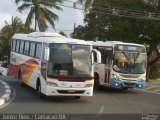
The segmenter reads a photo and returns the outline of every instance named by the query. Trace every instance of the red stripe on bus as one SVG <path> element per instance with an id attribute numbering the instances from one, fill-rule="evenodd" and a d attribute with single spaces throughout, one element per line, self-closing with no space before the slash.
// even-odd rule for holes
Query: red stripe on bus
<path id="1" fill-rule="evenodd" d="M 93 80 L 94 78 L 93 77 L 85 78 L 63 78 L 51 77 L 53 78 L 49 77 L 47 78 L 54 80 L 56 80 L 54 79 L 61 81 L 69 81 L 67 80 L 72 81 L 80 81 Z"/>

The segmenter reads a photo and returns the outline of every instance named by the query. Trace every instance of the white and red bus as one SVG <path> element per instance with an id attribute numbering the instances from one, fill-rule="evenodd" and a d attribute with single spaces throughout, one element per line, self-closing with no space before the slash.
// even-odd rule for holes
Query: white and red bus
<path id="1" fill-rule="evenodd" d="M 147 59 L 147 55 L 145 46 L 140 44 L 128 43 L 117 41 L 105 41 L 107 42 L 99 41 L 90 41 L 92 44 L 94 49 L 98 50 L 101 54 L 101 64 L 97 63 L 96 62 L 96 55 L 95 58 L 95 64 L 94 68 L 95 74 L 95 87 L 98 88 L 101 86 L 107 86 L 111 87 L 124 89 L 133 88 L 143 88 L 145 87 L 146 77 Z"/>
<path id="2" fill-rule="evenodd" d="M 57 33 L 38 32 L 34 32 L 29 34 L 16 34 L 13 36 L 12 43 L 10 62 L 9 69 L 9 74 L 12 75 L 18 79 L 21 86 L 25 84 L 37 90 L 41 99 L 44 95 L 49 96 L 75 96 L 76 98 L 80 98 L 80 96 L 92 96 L 93 94 L 94 77 L 93 64 L 93 58 L 92 45 L 88 42 L 81 40 L 67 38 Z"/>

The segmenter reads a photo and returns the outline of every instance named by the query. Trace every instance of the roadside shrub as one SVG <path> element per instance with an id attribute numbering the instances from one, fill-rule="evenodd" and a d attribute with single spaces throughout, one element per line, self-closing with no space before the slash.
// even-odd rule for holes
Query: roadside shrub
<path id="1" fill-rule="evenodd" d="M 151 66 L 150 72 L 150 76 L 149 74 L 150 79 L 155 79 L 160 78 L 160 62 L 158 62 L 152 67 Z"/>

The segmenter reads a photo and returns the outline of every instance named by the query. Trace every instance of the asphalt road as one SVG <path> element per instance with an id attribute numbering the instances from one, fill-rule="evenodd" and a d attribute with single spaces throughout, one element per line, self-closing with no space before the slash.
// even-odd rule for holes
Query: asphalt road
<path id="1" fill-rule="evenodd" d="M 81 99 L 68 98 L 56 97 L 49 97 L 44 99 L 40 99 L 37 94 L 36 91 L 31 88 L 26 86 L 22 88 L 18 85 L 18 80 L 12 77 L 8 77 L 0 76 L 0 79 L 6 81 L 10 86 L 13 91 L 12 99 L 11 103 L 6 106 L 5 107 L 0 109 L 0 113 L 32 113 L 48 113 L 46 114 L 52 113 L 56 114 L 54 113 L 60 114 L 58 113 L 69 114 L 142 114 L 146 113 L 148 114 L 152 113 L 156 114 L 160 114 L 160 94 L 156 94 L 149 92 L 141 90 L 126 90 L 128 91 L 119 90 L 104 88 L 103 90 L 94 92 L 94 96 L 92 97 L 81 97 Z"/>

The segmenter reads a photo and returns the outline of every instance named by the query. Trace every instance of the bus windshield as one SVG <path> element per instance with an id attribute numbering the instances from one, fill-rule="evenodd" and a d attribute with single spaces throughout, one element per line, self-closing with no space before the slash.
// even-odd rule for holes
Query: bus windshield
<path id="1" fill-rule="evenodd" d="M 117 72 L 128 74 L 141 74 L 145 73 L 146 69 L 146 65 L 147 55 L 145 53 L 131 52 L 127 52 L 121 51 L 123 52 L 115 52 L 115 55 L 113 65 L 113 70 L 115 70 Z"/>
<path id="2" fill-rule="evenodd" d="M 83 45 L 59 44 L 51 44 L 50 47 L 50 59 L 48 63 L 48 76 L 53 77 L 81 77 L 79 78 L 88 77 L 93 77 L 92 72 L 91 55 L 91 46 Z"/>

